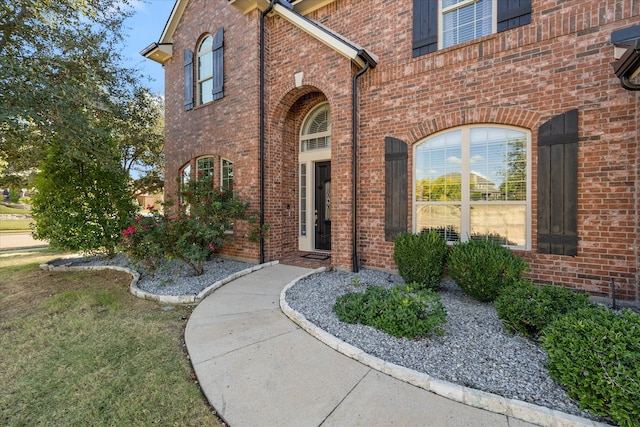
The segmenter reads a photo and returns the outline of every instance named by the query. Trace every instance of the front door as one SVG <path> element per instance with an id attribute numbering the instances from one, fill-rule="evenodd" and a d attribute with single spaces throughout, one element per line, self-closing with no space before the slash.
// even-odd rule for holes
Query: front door
<path id="1" fill-rule="evenodd" d="M 315 248 L 319 250 L 331 250 L 331 207 L 330 203 L 331 199 L 331 161 L 319 162 L 315 164 Z"/>

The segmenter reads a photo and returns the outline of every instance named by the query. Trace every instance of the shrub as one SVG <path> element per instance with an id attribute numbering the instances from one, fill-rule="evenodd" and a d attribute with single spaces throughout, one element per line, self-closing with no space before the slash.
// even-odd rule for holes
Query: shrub
<path id="1" fill-rule="evenodd" d="M 181 191 L 178 205 L 174 209 L 174 202 L 170 198 L 165 204 L 164 215 L 153 207 L 148 207 L 151 217 L 137 217 L 130 226 L 123 230 L 121 246 L 126 254 L 136 262 L 155 269 L 164 259 L 179 259 L 191 268 L 195 275 L 201 275 L 203 271 L 203 263 L 231 238 L 224 233 L 233 226 L 233 220 L 244 219 L 248 204 L 239 200 L 233 192 L 214 188 L 212 182 L 205 180 L 188 182 Z M 261 238 L 266 236 L 261 232 Z"/>
<path id="2" fill-rule="evenodd" d="M 579 294 L 569 289 L 555 286 L 539 286 L 528 280 L 519 280 L 516 285 L 503 290 L 495 300 L 494 305 L 501 320 L 508 331 L 532 338 L 537 338 L 545 327 L 554 320 L 568 313 L 582 308 L 586 308 L 592 305 L 587 294 Z"/>
<path id="3" fill-rule="evenodd" d="M 465 293 L 474 298 L 481 301 L 493 301 L 497 296 L 500 290 L 514 283 L 519 280 L 522 272 L 528 270 L 528 264 L 522 259 L 513 254 L 509 249 L 487 240 L 470 240 L 466 242 L 457 244 L 452 247 L 448 259 L 448 264 L 449 273 Z"/>
<path id="4" fill-rule="evenodd" d="M 396 337 L 414 338 L 424 336 L 432 332 L 442 335 L 444 331 L 438 326 L 446 322 L 446 312 L 441 302 L 438 294 L 427 289 L 417 290 L 410 285 L 401 285 L 388 289 L 381 286 L 369 286 L 364 293 L 355 292 L 346 294 L 337 298 L 333 310 L 341 321 L 354 324 L 359 323 L 374 327 Z"/>
<path id="5" fill-rule="evenodd" d="M 542 333 L 542 347 L 548 354 L 548 369 L 551 377 L 566 386 L 568 395 L 576 400 L 582 408 L 599 415 L 609 416 L 621 426 L 640 426 L 640 316 L 628 310 L 618 314 L 600 306 L 572 312 L 550 324 Z"/>
<path id="6" fill-rule="evenodd" d="M 415 234 L 405 233 L 401 234 L 396 238 L 394 246 L 394 260 L 398 268 L 400 275 L 406 283 L 415 283 L 416 287 L 420 288 L 437 289 L 440 282 L 444 274 L 448 249 L 446 242 L 437 232 L 431 232 L 429 233 Z"/>

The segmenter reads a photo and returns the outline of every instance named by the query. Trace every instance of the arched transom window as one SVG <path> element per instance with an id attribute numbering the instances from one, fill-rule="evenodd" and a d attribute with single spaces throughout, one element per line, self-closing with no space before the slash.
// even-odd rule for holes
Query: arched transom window
<path id="1" fill-rule="evenodd" d="M 451 242 L 473 239 L 489 239 L 504 245 L 519 248 L 530 248 L 530 133 L 519 129 L 482 125 L 475 125 L 453 129 L 433 136 L 416 145 L 414 150 L 414 228 L 416 232 L 436 231 Z"/>
<path id="2" fill-rule="evenodd" d="M 314 150 L 330 148 L 331 136 L 331 122 L 329 104 L 325 103 L 315 108 L 310 114 L 309 114 L 304 123 L 302 128 L 300 140 L 301 146 L 300 148 L 302 152 Z"/>

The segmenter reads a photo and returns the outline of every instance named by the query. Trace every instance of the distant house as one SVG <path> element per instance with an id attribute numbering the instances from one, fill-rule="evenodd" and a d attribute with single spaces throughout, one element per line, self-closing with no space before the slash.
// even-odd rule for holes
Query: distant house
<path id="1" fill-rule="evenodd" d="M 165 136 L 167 192 L 175 191 L 174 178 L 193 179 L 206 173 L 220 186 L 232 187 L 272 224 L 269 238 L 261 245 L 247 243 L 248 224 L 235 224 L 235 242 L 224 249 L 229 256 L 257 260 L 275 260 L 300 251 L 330 253 L 333 266 L 340 269 L 376 268 L 393 269 L 393 238 L 400 232 L 436 227 L 452 230 L 450 240 L 465 240 L 474 235 L 497 236 L 532 265 L 531 279 L 609 296 L 613 277 L 619 298 L 638 302 L 639 229 L 638 184 L 639 132 L 637 78 L 640 31 L 640 3 L 632 0 L 425 0 L 403 1 L 371 0 L 178 0 L 159 40 L 141 53 L 165 66 L 166 124 Z M 459 195 L 436 198 L 425 196 L 424 183 L 449 174 L 460 176 Z"/>

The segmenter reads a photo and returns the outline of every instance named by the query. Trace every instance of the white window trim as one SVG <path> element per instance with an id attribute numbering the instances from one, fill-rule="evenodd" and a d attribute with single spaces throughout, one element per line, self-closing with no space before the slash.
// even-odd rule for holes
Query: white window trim
<path id="1" fill-rule="evenodd" d="M 442 4 L 442 0 L 438 0 L 438 22 L 437 26 L 438 30 L 438 43 L 437 50 L 446 49 L 443 47 L 444 35 L 444 21 L 443 16 L 447 13 L 452 11 L 469 5 L 477 2 L 479 0 L 466 0 L 460 3 L 443 9 Z M 491 34 L 495 34 L 497 31 L 497 0 L 492 0 L 492 27 Z M 446 47 L 447 48 L 452 48 L 458 44 Z"/>
<path id="2" fill-rule="evenodd" d="M 299 142 L 299 151 L 301 155 L 311 152 L 327 150 L 330 150 L 331 146 L 331 141 L 330 139 L 328 147 L 317 149 L 307 150 L 303 151 L 302 146 L 304 141 L 310 140 L 318 138 L 322 138 L 331 137 L 331 130 L 332 126 L 331 119 L 331 111 L 328 102 L 322 102 L 310 110 L 307 114 L 302 121 L 302 125 L 300 129 Z M 303 134 L 304 128 L 310 118 L 321 108 L 327 108 L 329 111 L 329 125 L 327 131 L 310 134 Z"/>
<path id="3" fill-rule="evenodd" d="M 233 168 L 234 162 L 228 159 L 220 157 L 220 188 L 224 188 L 223 184 L 225 179 L 224 175 L 224 171 L 225 165 L 224 167 L 224 162 L 229 162 L 227 163 L 231 164 L 233 170 Z M 233 183 L 233 181 L 234 176 L 232 174 L 231 179 Z M 233 190 L 233 184 L 231 189 Z"/>
<path id="4" fill-rule="evenodd" d="M 415 201 L 415 194 L 417 181 L 416 176 L 416 159 L 418 147 L 424 142 L 439 135 L 453 131 L 462 130 L 462 136 L 462 162 L 461 175 L 470 175 L 470 165 L 469 134 L 471 128 L 484 128 L 489 127 L 507 129 L 523 132 L 526 136 L 526 149 L 527 199 L 525 203 L 519 201 L 515 202 L 503 201 L 498 203 L 503 204 L 525 205 L 526 212 L 525 217 L 525 237 L 526 241 L 525 246 L 519 246 L 505 245 L 506 247 L 517 250 L 532 250 L 532 244 L 532 163 L 532 153 L 531 132 L 525 128 L 489 123 L 477 123 L 479 124 L 468 125 L 450 128 L 433 134 L 415 143 L 413 147 L 412 184 L 410 195 L 412 203 L 412 232 L 417 234 L 417 208 L 428 203 Z M 441 202 L 441 204 L 449 204 L 460 205 L 462 209 L 460 237 L 461 242 L 468 240 L 470 221 L 470 190 L 463 185 L 461 189 L 461 201 L 447 202 Z M 499 202 L 487 202 L 486 204 L 496 204 Z M 475 200 L 474 204 L 484 204 Z M 452 241 L 447 244 L 454 244 Z"/>

